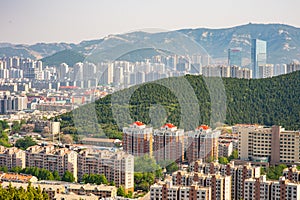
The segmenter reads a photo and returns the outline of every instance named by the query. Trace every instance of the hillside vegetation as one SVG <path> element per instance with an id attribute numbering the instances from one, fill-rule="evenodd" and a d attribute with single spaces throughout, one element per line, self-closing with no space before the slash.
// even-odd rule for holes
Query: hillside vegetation
<path id="1" fill-rule="evenodd" d="M 203 76 L 196 76 L 188 75 L 183 77 L 170 78 L 157 81 L 136 86 L 123 90 L 99 100 L 94 103 L 83 106 L 71 112 L 58 117 L 62 119 L 62 128 L 65 133 L 74 134 L 78 133 L 87 134 L 93 133 L 96 136 L 100 137 L 106 135 L 111 138 L 121 138 L 121 128 L 136 120 L 158 127 L 166 122 L 170 122 L 186 130 L 191 130 L 202 124 L 210 124 L 211 108 L 210 94 Z M 250 80 L 230 78 L 222 78 L 226 93 L 226 103 L 221 99 L 217 102 L 217 106 L 226 106 L 226 112 L 225 121 L 221 122 L 231 125 L 238 123 L 261 124 L 269 126 L 276 125 L 281 125 L 287 129 L 296 130 L 300 130 L 300 71 L 293 73 L 268 79 L 254 79 Z M 198 101 L 198 106 L 193 102 L 189 96 L 176 94 L 168 88 L 162 85 L 163 82 L 172 85 L 184 94 L 185 89 L 181 81 L 187 81 L 193 89 Z M 220 96 L 220 91 L 212 89 L 210 90 Z M 187 115 L 182 112 L 181 108 L 189 110 Z M 96 110 L 97 119 L 92 115 L 92 110 Z M 217 113 L 216 116 L 222 119 L 222 113 Z M 113 108 L 113 113 L 111 99 L 114 99 Z M 184 103 L 178 103 L 184 97 Z M 215 81 L 212 77 L 210 81 Z M 199 104 L 199 112 L 197 109 Z M 194 119 L 196 115 L 198 119 Z"/>

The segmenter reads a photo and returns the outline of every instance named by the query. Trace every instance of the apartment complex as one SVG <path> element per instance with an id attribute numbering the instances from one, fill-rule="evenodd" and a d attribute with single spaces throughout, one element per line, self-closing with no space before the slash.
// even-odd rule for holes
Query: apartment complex
<path id="1" fill-rule="evenodd" d="M 212 129 L 205 125 L 200 125 L 195 131 L 189 132 L 185 135 L 188 137 L 187 142 L 188 140 L 187 153 L 187 158 L 190 163 L 199 159 L 206 160 L 210 158 L 218 158 L 218 137 L 220 136 L 221 132 L 218 130 L 213 131 Z"/>
<path id="2" fill-rule="evenodd" d="M 71 172 L 75 178 L 76 181 L 77 179 L 77 152 L 71 150 L 66 148 L 56 148 L 52 145 L 48 146 L 41 146 L 35 145 L 37 146 L 32 146 L 30 147 L 25 151 L 26 155 L 26 167 L 32 167 L 43 168 L 53 172 L 53 171 L 57 171 L 61 177 L 67 171 Z"/>
<path id="3" fill-rule="evenodd" d="M 148 155 L 152 156 L 153 132 L 152 127 L 146 127 L 146 125 L 141 122 L 137 121 L 136 121 L 128 127 L 124 127 L 123 130 L 123 150 L 128 153 L 135 156 L 139 156 Z"/>
<path id="4" fill-rule="evenodd" d="M 24 168 L 26 163 L 25 162 L 25 152 L 22 150 L 15 147 L 9 148 L 5 148 L 7 147 L 0 146 L 0 166 L 6 166 L 9 170 L 15 167 L 19 167 Z"/>
<path id="5" fill-rule="evenodd" d="M 173 185 L 172 180 L 165 180 L 167 181 L 157 183 L 151 186 L 150 189 L 150 200 L 184 200 L 188 199 L 203 200 L 211 200 L 211 194 L 212 196 L 211 188 L 209 187 L 202 187 L 197 185 L 185 186 L 181 186 Z"/>
<path id="6" fill-rule="evenodd" d="M 27 105 L 28 101 L 26 96 L 15 95 L 11 95 L 9 91 L 5 91 L 4 90 L 5 94 L 0 96 L 0 114 L 4 114 L 11 113 L 24 110 L 25 109 L 27 109 Z M 1 92 L 2 94 L 3 92 L 3 91 Z"/>
<path id="7" fill-rule="evenodd" d="M 22 168 L 31 167 L 43 168 L 52 172 L 57 171 L 61 177 L 62 177 L 67 170 L 72 173 L 76 181 L 81 181 L 84 174 L 103 174 L 109 182 L 114 182 L 118 187 L 123 186 L 126 191 L 133 191 L 134 187 L 134 157 L 122 151 L 113 152 L 105 150 L 87 149 L 77 152 L 69 149 L 56 147 L 52 145 L 46 146 L 39 146 L 38 145 L 29 147 L 25 152 L 17 148 L 7 148 L 0 146 L 0 166 L 6 166 L 10 169 L 17 166 Z"/>
<path id="8" fill-rule="evenodd" d="M 218 65 L 217 66 L 213 65 L 209 65 L 207 66 L 203 66 L 202 68 L 202 72 L 203 76 L 209 77 L 213 76 L 222 77 L 240 78 L 245 79 L 251 79 L 252 77 L 252 70 L 251 70 L 247 68 L 243 68 L 239 66 L 234 65 L 230 66 Z"/>
<path id="9" fill-rule="evenodd" d="M 213 174 L 219 174 L 222 176 L 230 176 L 231 178 L 231 199 L 235 200 L 239 200 L 242 198 L 244 193 L 243 189 L 244 181 L 249 178 L 255 178 L 260 176 L 260 168 L 258 167 L 252 167 L 250 164 L 246 165 L 242 165 L 236 166 L 233 161 L 227 165 L 223 165 L 216 162 L 210 163 L 203 163 L 201 159 L 189 165 L 190 170 L 189 171 L 191 172 L 202 173 L 206 175 Z"/>
<path id="10" fill-rule="evenodd" d="M 84 174 L 104 174 L 109 182 L 114 182 L 117 187 L 124 186 L 125 191 L 133 191 L 134 187 L 134 157 L 124 152 L 116 152 L 104 151 L 89 149 L 79 151 L 78 156 L 78 179 L 81 180 Z"/>
<path id="11" fill-rule="evenodd" d="M 269 162 L 272 164 L 285 163 L 289 164 L 296 163 L 300 163 L 300 150 L 299 152 L 300 144 L 300 131 L 287 131 L 280 126 L 266 127 L 254 125 L 239 125 L 233 128 L 238 133 L 239 145 L 238 149 L 239 151 L 239 158 L 242 160 L 249 160 L 257 162 Z"/>
<path id="12" fill-rule="evenodd" d="M 266 180 L 266 176 L 260 176 L 262 177 L 253 179 L 255 178 L 246 179 L 244 185 L 244 195 L 243 199 L 246 200 L 273 200 L 281 199 L 296 200 L 300 199 L 300 186 L 299 182 L 293 182 L 289 180 L 288 180 L 284 177 L 280 177 L 279 181 L 268 181 Z"/>
<path id="13" fill-rule="evenodd" d="M 174 185 L 183 186 L 189 187 L 195 184 L 201 187 L 210 187 L 211 191 L 211 199 L 231 200 L 231 176 L 221 176 L 219 172 L 215 174 L 204 174 L 201 172 L 191 172 L 189 173 L 185 171 L 177 171 L 172 174 L 172 181 Z"/>
<path id="14" fill-rule="evenodd" d="M 184 157 L 184 131 L 183 129 L 179 129 L 175 126 L 173 124 L 167 123 L 159 129 L 155 130 L 153 136 L 153 152 L 154 156 L 157 161 L 174 161 L 179 162 L 183 161 Z"/>
<path id="15" fill-rule="evenodd" d="M 218 130 L 213 130 L 209 127 L 205 125 L 201 125 L 193 131 L 187 132 L 185 133 L 183 129 L 179 129 L 174 125 L 170 123 L 165 124 L 159 129 L 152 131 L 152 127 L 148 127 L 143 123 L 138 121 L 123 129 L 123 147 L 124 151 L 132 155 L 137 156 L 147 155 L 152 156 L 159 162 L 162 161 L 173 161 L 180 162 L 184 160 L 184 152 L 186 149 L 186 154 L 189 162 L 195 161 L 199 159 L 203 159 L 218 158 L 218 138 L 222 132 Z M 226 149 L 224 146 L 224 152 L 228 154 L 232 152 L 232 148 Z"/>
<path id="16" fill-rule="evenodd" d="M 226 165 L 222 165 L 216 162 L 210 163 L 204 163 L 200 160 L 199 160 L 189 165 L 189 171 L 184 171 L 180 170 L 172 173 L 171 177 L 167 177 L 165 181 L 157 183 L 151 186 L 150 191 L 150 199 L 166 199 L 171 200 L 188 199 L 227 200 L 239 200 L 244 198 L 244 196 L 248 195 L 249 190 L 245 191 L 244 186 L 247 180 L 260 178 L 260 167 L 253 167 L 249 164 L 245 165 L 235 166 L 233 161 Z"/>

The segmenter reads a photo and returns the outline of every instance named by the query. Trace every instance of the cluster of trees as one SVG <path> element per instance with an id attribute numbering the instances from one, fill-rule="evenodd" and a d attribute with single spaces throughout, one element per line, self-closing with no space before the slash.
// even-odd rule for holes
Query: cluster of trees
<path id="1" fill-rule="evenodd" d="M 125 191 L 124 187 L 122 186 L 118 188 L 117 192 L 117 196 L 121 196 L 127 198 L 133 198 L 133 194 L 130 190 L 127 194 Z"/>
<path id="2" fill-rule="evenodd" d="M 12 172 L 16 173 L 29 174 L 35 176 L 40 180 L 55 180 L 60 181 L 60 180 L 68 182 L 74 182 L 75 180 L 75 179 L 72 173 L 68 171 L 65 172 L 61 178 L 57 170 L 52 172 L 48 170 L 35 167 L 27 167 L 22 169 L 21 167 L 15 167 L 10 170 L 8 170 L 7 166 L 1 166 L 0 169 L 0 171 L 7 172 Z"/>
<path id="3" fill-rule="evenodd" d="M 85 183 L 90 183 L 99 185 L 102 184 L 108 184 L 108 182 L 105 176 L 106 175 L 100 174 L 84 174 L 82 178 L 82 181 Z M 114 183 L 111 184 L 114 185 Z"/>
<path id="4" fill-rule="evenodd" d="M 226 164 L 230 162 L 231 160 L 238 159 L 238 150 L 233 150 L 232 154 L 227 158 L 228 157 L 220 157 L 218 158 L 218 162 L 221 164 Z"/>
<path id="5" fill-rule="evenodd" d="M 47 194 L 41 190 L 40 186 L 36 189 L 29 183 L 26 189 L 25 189 L 22 187 L 18 188 L 14 187 L 13 188 L 11 184 L 6 188 L 0 187 L 0 199 L 7 200 L 12 200 L 12 199 L 16 200 L 20 199 L 25 200 L 39 199 L 40 200 L 48 200 L 49 198 Z"/>
<path id="6" fill-rule="evenodd" d="M 23 150 L 26 150 L 28 147 L 33 146 L 37 144 L 38 143 L 31 138 L 33 137 L 26 136 L 22 139 L 17 140 L 15 146 Z"/>
<path id="7" fill-rule="evenodd" d="M 0 121 L 0 145 L 7 147 L 11 147 L 11 143 L 10 145 L 8 138 L 7 130 L 9 127 L 8 123 L 5 121 Z"/>
<path id="8" fill-rule="evenodd" d="M 287 165 L 283 164 L 281 164 L 277 166 L 272 166 L 265 168 L 261 168 L 261 173 L 262 175 L 266 175 L 267 177 L 267 179 L 272 180 L 278 180 L 282 174 L 284 169 L 287 168 Z"/>
<path id="9" fill-rule="evenodd" d="M 200 124 L 210 124 L 212 102 L 210 93 L 221 95 L 222 91 L 219 91 L 219 86 L 216 80 L 216 87 L 208 89 L 206 81 L 214 81 L 213 78 L 204 78 L 201 76 L 188 75 L 183 77 L 175 77 L 161 80 L 132 87 L 115 93 L 98 100 L 94 103 L 83 106 L 73 111 L 58 117 L 62 120 L 62 129 L 65 133 L 76 134 L 104 133 L 111 138 L 122 138 L 121 128 L 135 120 L 143 121 L 144 123 L 159 127 L 166 122 L 171 122 L 181 128 L 188 130 L 192 130 Z M 225 91 L 226 116 L 215 116 L 219 119 L 226 118 L 225 123 L 232 125 L 238 123 L 242 123 L 272 125 L 281 125 L 288 129 L 300 129 L 299 113 L 300 107 L 299 99 L 300 93 L 300 71 L 294 73 L 266 79 L 245 79 L 223 78 L 223 84 L 225 87 Z M 184 81 L 189 83 L 198 101 L 199 110 L 195 110 L 195 104 L 190 100 L 190 96 L 183 92 L 178 94 L 164 85 L 168 84 L 180 91 L 185 91 Z M 156 120 L 150 119 L 153 117 L 151 113 L 153 105 L 160 105 L 163 110 L 158 109 L 155 113 Z M 224 99 L 215 98 L 214 106 L 224 106 Z M 189 110 L 188 117 L 182 112 L 182 108 Z M 197 115 L 197 113 L 201 114 L 194 120 L 184 120 Z M 91 114 L 95 111 L 95 115 Z"/>

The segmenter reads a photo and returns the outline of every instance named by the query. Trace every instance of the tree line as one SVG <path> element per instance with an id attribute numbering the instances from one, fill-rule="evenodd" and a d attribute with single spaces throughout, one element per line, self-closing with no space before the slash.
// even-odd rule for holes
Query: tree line
<path id="1" fill-rule="evenodd" d="M 198 125 L 205 124 L 210 124 L 212 104 L 210 97 L 212 93 L 217 96 L 222 95 L 222 91 L 218 89 L 222 86 L 217 81 L 215 86 L 209 90 L 206 84 L 207 79 L 214 79 L 200 76 L 187 75 L 183 77 L 174 77 L 143 84 L 119 91 L 95 102 L 81 107 L 63 115 L 56 117 L 56 120 L 61 119 L 62 130 L 66 133 L 75 135 L 86 134 L 97 134 L 111 138 L 122 138 L 121 128 L 136 120 L 142 121 L 147 124 L 151 124 L 155 128 L 159 128 L 164 122 L 172 122 L 177 126 L 186 130 L 194 130 Z M 269 126 L 276 125 L 281 125 L 287 129 L 296 130 L 300 129 L 300 98 L 300 71 L 276 77 L 263 79 L 248 79 L 225 78 L 222 79 L 225 90 L 225 99 L 221 99 L 215 98 L 213 106 L 226 106 L 226 113 L 216 114 L 216 118 L 225 119 L 224 123 L 231 125 L 239 123 L 260 124 Z M 188 81 L 198 101 L 196 107 L 189 97 L 184 95 L 184 86 L 181 85 L 182 80 Z M 161 109 L 155 110 L 155 115 L 156 119 L 161 119 L 161 122 L 152 120 L 153 114 L 152 110 L 154 105 L 159 105 Z M 164 82 L 179 90 L 183 90 L 181 95 L 164 86 Z M 189 116 L 184 116 L 181 109 L 190 109 Z M 197 116 L 197 120 L 188 120 L 190 116 Z M 96 110 L 96 118 L 91 113 Z M 199 110 L 193 109 L 199 106 Z M 199 117 L 196 113 L 200 113 Z"/>
<path id="2" fill-rule="evenodd" d="M 11 172 L 21 174 L 29 174 L 38 178 L 38 180 L 53 180 L 70 182 L 74 182 L 75 180 L 75 179 L 72 173 L 68 171 L 65 172 L 62 177 L 59 174 L 56 170 L 52 172 L 48 170 L 42 168 L 32 167 L 27 167 L 22 169 L 21 167 L 14 167 L 9 170 L 7 167 L 8 166 L 0 166 L 0 171 L 6 172 L 4 173 Z"/>
<path id="3" fill-rule="evenodd" d="M 6 188 L 0 187 L 0 199 L 3 200 L 21 200 L 19 199 L 26 200 L 34 200 L 32 199 L 41 200 L 48 200 L 49 198 L 47 194 L 44 191 L 43 192 L 39 186 L 36 190 L 30 183 L 29 183 L 26 189 L 22 187 L 17 188 L 12 186 L 11 184 Z"/>

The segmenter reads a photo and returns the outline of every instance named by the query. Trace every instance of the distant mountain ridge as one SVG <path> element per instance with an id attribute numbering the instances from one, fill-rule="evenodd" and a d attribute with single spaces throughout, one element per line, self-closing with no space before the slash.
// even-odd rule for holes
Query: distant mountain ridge
<path id="1" fill-rule="evenodd" d="M 177 33 L 183 33 L 195 41 L 206 50 L 213 59 L 227 59 L 227 48 L 240 47 L 243 49 L 243 57 L 250 59 L 251 39 L 256 38 L 268 41 L 268 63 L 288 63 L 295 59 L 300 59 L 300 28 L 282 24 L 250 24 L 238 26 L 230 28 L 215 29 L 203 28 L 178 30 Z M 119 50 L 119 45 L 126 49 L 128 45 L 134 45 L 145 41 L 165 44 L 178 42 L 174 30 L 169 32 L 155 33 L 136 32 L 114 35 L 110 35 L 102 39 L 96 40 L 83 41 L 79 44 L 57 43 L 38 43 L 34 45 L 15 45 L 7 43 L 0 43 L 0 57 L 5 56 L 17 56 L 28 57 L 38 59 L 42 59 L 48 64 L 58 64 L 52 62 L 54 53 L 58 57 L 63 59 L 58 61 L 72 64 L 80 58 L 83 59 L 91 53 L 96 48 L 102 50 L 103 56 L 115 51 Z M 65 50 L 72 51 L 77 54 L 76 59 L 70 58 L 59 54 L 66 54 Z M 180 44 L 186 48 L 190 47 L 182 39 Z M 48 59 L 49 55 L 51 59 Z"/>

